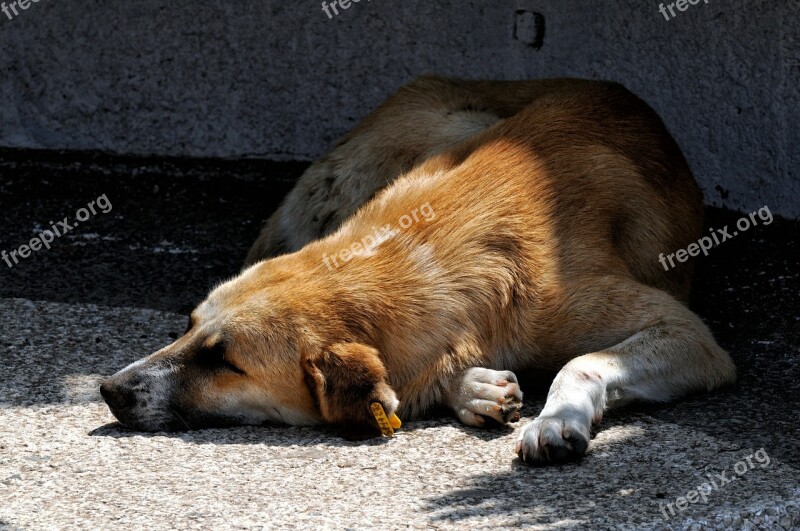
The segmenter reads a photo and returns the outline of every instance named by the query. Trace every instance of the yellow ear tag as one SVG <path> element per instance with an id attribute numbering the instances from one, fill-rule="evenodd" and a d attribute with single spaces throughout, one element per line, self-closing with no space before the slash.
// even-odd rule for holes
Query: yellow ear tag
<path id="1" fill-rule="evenodd" d="M 396 413 L 392 415 L 391 419 L 387 417 L 385 411 L 380 403 L 375 402 L 371 404 L 370 408 L 381 430 L 381 433 L 385 436 L 390 437 L 394 435 L 394 429 L 399 429 L 402 424 Z"/>

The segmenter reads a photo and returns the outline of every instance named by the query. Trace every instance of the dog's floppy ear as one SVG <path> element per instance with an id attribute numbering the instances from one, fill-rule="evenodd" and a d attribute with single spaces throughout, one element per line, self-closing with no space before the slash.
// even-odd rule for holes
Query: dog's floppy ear
<path id="1" fill-rule="evenodd" d="M 391 416 L 396 410 L 399 403 L 394 392 L 386 381 L 387 373 L 376 349 L 359 343 L 336 343 L 320 351 L 304 353 L 301 359 L 307 385 L 311 394 L 325 421 L 337 427 L 343 437 L 350 439 L 362 439 L 379 436 L 382 432 L 370 408 L 372 403 L 377 402 L 382 405 L 387 415 Z"/>

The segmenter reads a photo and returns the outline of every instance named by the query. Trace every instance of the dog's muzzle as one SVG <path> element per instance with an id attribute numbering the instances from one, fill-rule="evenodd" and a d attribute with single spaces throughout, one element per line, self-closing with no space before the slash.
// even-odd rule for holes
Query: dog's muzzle
<path id="1" fill-rule="evenodd" d="M 173 373 L 171 369 L 154 365 L 135 363 L 108 378 L 99 386 L 101 395 L 113 414 L 121 423 L 130 428 L 143 431 L 159 431 L 169 429 L 176 419 L 174 414 L 170 414 L 170 403 Z"/>

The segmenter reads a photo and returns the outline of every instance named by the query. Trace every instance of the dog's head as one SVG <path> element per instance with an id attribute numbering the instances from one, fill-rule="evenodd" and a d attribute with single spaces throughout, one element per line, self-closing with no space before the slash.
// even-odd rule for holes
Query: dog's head
<path id="1" fill-rule="evenodd" d="M 254 265 L 237 278 L 218 287 L 192 312 L 187 332 L 172 344 L 116 373 L 101 384 L 101 394 L 113 413 L 122 424 L 139 431 L 168 431 L 247 424 L 280 423 L 295 425 L 333 424 L 350 439 L 380 435 L 378 424 L 370 412 L 370 404 L 379 401 L 389 415 L 397 409 L 398 400 L 387 382 L 387 373 L 377 350 L 360 342 L 342 324 L 342 320 L 331 314 L 330 294 L 321 293 L 312 278 L 300 279 L 298 275 L 276 265 L 277 260 Z"/>

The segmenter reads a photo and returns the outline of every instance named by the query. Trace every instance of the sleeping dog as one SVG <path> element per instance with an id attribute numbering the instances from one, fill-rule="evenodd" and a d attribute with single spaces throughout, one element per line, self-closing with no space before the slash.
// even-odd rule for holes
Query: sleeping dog
<path id="1" fill-rule="evenodd" d="M 347 437 L 360 438 L 381 434 L 369 407 L 377 401 L 388 414 L 411 420 L 444 405 L 469 426 L 501 425 L 517 420 L 523 397 L 513 370 L 558 370 L 540 416 L 519 430 L 515 452 L 528 464 L 558 463 L 575 459 L 586 453 L 592 427 L 608 408 L 634 400 L 663 401 L 728 384 L 735 379 L 735 366 L 698 317 L 687 308 L 691 274 L 689 261 L 666 272 L 657 258 L 698 240 L 702 225 L 702 196 L 680 150 L 655 112 L 623 87 L 615 83 L 568 79 L 515 82 L 469 81 L 424 77 L 401 89 L 307 170 L 279 209 L 270 218 L 237 277 L 218 286 L 192 313 L 187 332 L 172 344 L 107 379 L 100 389 L 113 414 L 130 429 L 152 431 L 273 422 L 297 425 L 331 424 Z"/>

